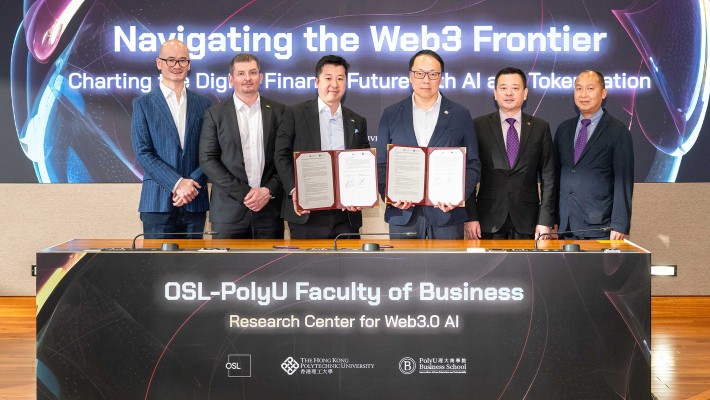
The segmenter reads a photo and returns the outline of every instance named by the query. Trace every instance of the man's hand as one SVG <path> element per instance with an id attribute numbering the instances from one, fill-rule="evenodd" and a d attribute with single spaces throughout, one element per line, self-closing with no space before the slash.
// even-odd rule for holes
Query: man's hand
<path id="1" fill-rule="evenodd" d="M 243 204 L 252 211 L 259 212 L 271 199 L 271 195 L 269 189 L 265 187 L 258 188 L 251 188 L 249 192 L 245 197 L 243 201 Z"/>
<path id="2" fill-rule="evenodd" d="M 392 206 L 399 209 L 404 210 L 406 210 L 412 207 L 413 206 L 413 202 L 411 201 L 399 201 L 399 200 L 391 204 Z"/>
<path id="3" fill-rule="evenodd" d="M 612 230 L 610 234 L 610 240 L 623 240 L 629 236 L 625 234 L 620 232 L 614 231 Z"/>
<path id="4" fill-rule="evenodd" d="M 451 211 L 455 209 L 456 207 L 457 206 L 450 203 L 437 202 L 437 204 L 433 207 L 437 208 L 446 213 Z"/>
<path id="5" fill-rule="evenodd" d="M 295 213 L 299 216 L 310 213 L 310 211 L 308 210 L 303 210 L 299 211 L 297 204 L 297 190 L 293 189 L 295 190 L 292 192 L 292 196 L 293 205 Z"/>
<path id="6" fill-rule="evenodd" d="M 179 207 L 189 203 L 196 198 L 198 194 L 201 187 L 199 183 L 191 179 L 187 178 L 182 178 L 178 184 L 172 197 L 174 206 Z"/>
<path id="7" fill-rule="evenodd" d="M 550 240 L 555 239 L 555 235 L 551 235 L 552 232 L 553 234 L 553 229 L 551 227 L 540 225 L 536 225 L 535 232 L 535 236 L 534 234 L 535 239 L 544 240 Z"/>
<path id="8" fill-rule="evenodd" d="M 464 223 L 464 235 L 465 239 L 473 240 L 477 240 L 481 238 L 481 230 L 479 221 L 470 221 Z"/>

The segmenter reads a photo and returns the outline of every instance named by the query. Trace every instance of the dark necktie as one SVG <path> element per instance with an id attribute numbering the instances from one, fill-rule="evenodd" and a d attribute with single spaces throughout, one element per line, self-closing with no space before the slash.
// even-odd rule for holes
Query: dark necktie
<path id="1" fill-rule="evenodd" d="M 514 165 L 518 155 L 520 144 L 518 134 L 516 130 L 514 125 L 516 121 L 515 118 L 507 118 L 505 121 L 510 125 L 507 132 L 507 136 L 506 140 L 507 144 L 507 153 L 509 166 L 512 170 L 513 165 Z"/>
<path id="2" fill-rule="evenodd" d="M 576 140 L 574 148 L 574 163 L 576 164 L 581 156 L 582 153 L 586 145 L 588 133 L 588 129 L 586 128 L 590 125 L 591 121 L 590 119 L 582 119 L 581 122 L 582 126 L 578 134 L 577 140 Z"/>

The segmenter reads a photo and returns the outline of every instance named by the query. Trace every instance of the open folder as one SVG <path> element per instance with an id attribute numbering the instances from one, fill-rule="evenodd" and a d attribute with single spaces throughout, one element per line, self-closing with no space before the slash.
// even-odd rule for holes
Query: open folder
<path id="1" fill-rule="evenodd" d="M 372 208 L 378 205 L 376 152 L 374 148 L 369 149 L 294 152 L 294 165 L 297 196 L 297 206 L 299 210 L 317 210 L 340 209 L 350 206 L 365 208 Z"/>
<path id="2" fill-rule="evenodd" d="M 433 206 L 439 202 L 453 204 L 459 207 L 465 206 L 465 181 L 466 147 L 428 147 L 402 146 L 389 144 L 387 148 L 387 160 L 385 202 L 392 203 L 399 201 L 411 201 L 415 204 Z"/>

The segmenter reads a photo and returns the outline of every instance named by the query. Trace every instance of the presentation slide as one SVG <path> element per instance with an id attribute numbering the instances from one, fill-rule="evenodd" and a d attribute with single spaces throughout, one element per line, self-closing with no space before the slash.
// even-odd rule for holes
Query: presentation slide
<path id="1" fill-rule="evenodd" d="M 261 94 L 289 105 L 316 97 L 314 63 L 326 54 L 340 54 L 350 62 L 345 105 L 367 118 L 370 141 L 375 145 L 380 115 L 387 106 L 412 94 L 408 78 L 408 61 L 417 50 L 430 49 L 439 53 L 446 63 L 440 89 L 445 96 L 468 107 L 474 117 L 494 111 L 493 78 L 501 67 L 516 66 L 528 74 L 529 95 L 523 111 L 547 120 L 554 131 L 561 122 L 576 115 L 573 97 L 574 78 L 586 68 L 603 72 L 608 95 L 604 108 L 629 126 L 634 141 L 636 182 L 710 182 L 710 172 L 703 157 L 710 149 L 705 122 L 708 96 L 708 13 L 706 0 L 521 0 L 499 1 L 472 0 L 348 1 L 287 1 L 251 0 L 218 2 L 121 0 L 28 0 L 8 6 L 0 17 L 2 28 L 0 94 L 4 127 L 0 144 L 0 182 L 140 182 L 143 172 L 132 152 L 130 134 L 132 99 L 156 88 L 159 81 L 155 61 L 162 42 L 174 38 L 184 41 L 190 50 L 191 66 L 187 87 L 219 103 L 233 93 L 227 79 L 229 62 L 236 53 L 249 52 L 260 58 L 264 75 Z"/>

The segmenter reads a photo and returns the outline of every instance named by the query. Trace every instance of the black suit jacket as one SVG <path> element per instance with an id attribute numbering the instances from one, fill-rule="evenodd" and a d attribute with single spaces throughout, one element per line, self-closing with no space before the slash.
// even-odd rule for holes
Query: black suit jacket
<path id="1" fill-rule="evenodd" d="M 496 112 L 475 118 L 474 124 L 477 135 L 479 154 L 481 162 L 481 179 L 478 194 L 467 201 L 469 220 L 480 221 L 482 232 L 495 233 L 502 227 L 509 213 L 517 231 L 521 233 L 534 234 L 536 225 L 553 226 L 557 201 L 556 192 L 555 156 L 550 128 L 548 122 L 523 113 L 521 119 L 520 150 L 514 165 L 510 169 L 501 125 L 500 112 Z M 538 193 L 538 177 L 540 181 L 540 193 Z"/>
<path id="2" fill-rule="evenodd" d="M 222 223 L 235 223 L 241 221 L 248 215 L 248 209 L 243 203 L 244 197 L 251 191 L 246 173 L 240 133 L 233 95 L 228 100 L 209 108 L 205 113 L 199 146 L 200 166 L 212 183 L 212 190 L 210 204 L 210 221 Z M 265 163 L 260 186 L 268 188 L 274 197 L 260 212 L 278 218 L 280 214 L 280 203 L 283 197 L 283 189 L 274 164 L 274 147 L 277 130 L 286 106 L 282 104 L 261 96 L 260 100 L 263 126 Z"/>
<path id="3" fill-rule="evenodd" d="M 320 151 L 321 146 L 318 102 L 317 98 L 287 108 L 277 134 L 275 160 L 278 173 L 281 178 L 286 195 L 295 187 L 295 180 L 293 160 L 293 152 L 302 151 Z M 342 105 L 342 111 L 345 137 L 344 141 L 346 149 L 370 148 L 367 134 L 367 126 L 366 119 Z M 282 208 L 282 215 L 287 221 L 302 224 L 308 220 L 308 214 L 299 216 L 294 212 L 292 199 L 285 195 Z M 348 212 L 350 224 L 353 228 L 360 228 L 362 224 L 362 217 L 360 212 Z"/>
<path id="4" fill-rule="evenodd" d="M 609 226 L 615 231 L 628 234 L 630 230 L 634 176 L 634 157 L 632 140 L 628 128 L 620 121 L 605 112 L 586 145 L 578 162 L 574 164 L 574 138 L 579 116 L 565 121 L 558 127 L 554 138 L 555 150 L 557 155 L 560 187 L 559 194 L 559 231 L 605 228 Z M 609 233 L 599 232 L 597 233 L 584 233 L 584 237 L 608 237 Z"/>

